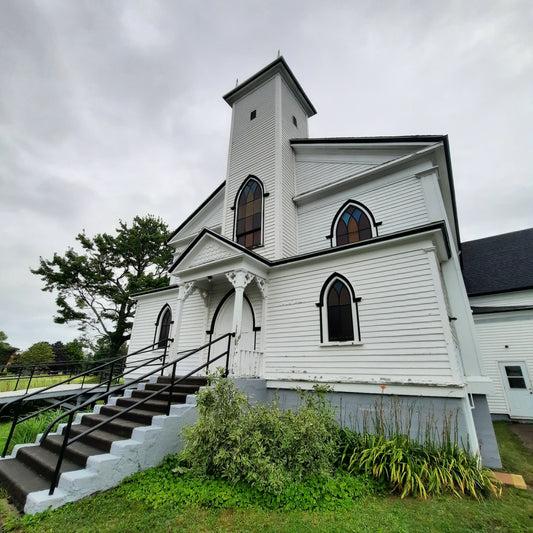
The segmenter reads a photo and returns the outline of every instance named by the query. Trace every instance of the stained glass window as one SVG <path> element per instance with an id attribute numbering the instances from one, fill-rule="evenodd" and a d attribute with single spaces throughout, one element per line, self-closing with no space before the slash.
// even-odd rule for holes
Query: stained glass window
<path id="1" fill-rule="evenodd" d="M 158 342 L 158 348 L 163 349 L 166 344 L 170 334 L 170 330 L 172 322 L 172 315 L 171 310 L 167 307 L 163 314 L 161 318 L 159 333 Z"/>
<path id="2" fill-rule="evenodd" d="M 262 206 L 263 198 L 262 189 L 259 183 L 253 179 L 249 179 L 240 193 L 237 204 L 236 229 L 236 241 L 247 248 L 251 248 L 261 245 L 262 226 Z"/>
<path id="3" fill-rule="evenodd" d="M 357 242 L 372 238 L 372 233 L 371 224 L 367 215 L 355 205 L 349 205 L 338 219 L 336 230 L 336 244 L 340 245 Z"/>
<path id="4" fill-rule="evenodd" d="M 354 332 L 352 312 L 352 301 L 349 289 L 343 282 L 337 279 L 331 286 L 327 295 L 328 341 L 354 341 Z"/>

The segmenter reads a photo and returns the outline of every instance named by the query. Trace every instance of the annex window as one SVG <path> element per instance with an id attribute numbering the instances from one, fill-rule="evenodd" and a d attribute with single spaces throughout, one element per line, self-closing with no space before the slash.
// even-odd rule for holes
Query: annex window
<path id="1" fill-rule="evenodd" d="M 352 287 L 348 281 L 343 276 L 335 273 L 327 280 L 322 289 L 319 306 L 321 310 L 321 341 L 324 343 L 338 343 L 359 341 L 358 308 L 357 304 L 361 300 L 356 298 Z"/>
<path id="2" fill-rule="evenodd" d="M 253 248 L 262 244 L 263 201 L 263 189 L 261 183 L 256 179 L 251 176 L 244 184 L 237 196 L 236 204 L 235 229 L 235 240 L 240 244 L 248 248 Z"/>
<path id="3" fill-rule="evenodd" d="M 375 234 L 375 230 L 376 224 L 371 213 L 360 203 L 353 201 L 349 201 L 340 209 L 333 221 L 331 236 L 333 240 L 332 245 L 337 246 L 353 243 L 366 240 L 372 238 Z"/>
<path id="4" fill-rule="evenodd" d="M 156 336 L 158 344 L 157 347 L 159 350 L 164 348 L 170 335 L 172 322 L 172 313 L 170 308 L 167 304 L 161 311 L 158 317 L 156 324 Z"/>

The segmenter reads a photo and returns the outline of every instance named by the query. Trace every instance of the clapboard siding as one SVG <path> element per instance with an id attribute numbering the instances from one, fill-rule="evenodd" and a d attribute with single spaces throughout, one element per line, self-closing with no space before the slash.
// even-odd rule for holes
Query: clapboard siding
<path id="1" fill-rule="evenodd" d="M 191 239 L 200 231 L 204 228 L 208 228 L 215 231 L 220 227 L 222 223 L 224 203 L 224 191 L 223 189 L 209 202 L 173 237 L 173 241 L 179 241 L 188 237 Z"/>
<path id="2" fill-rule="evenodd" d="M 301 107 L 288 87 L 282 81 L 281 86 L 282 95 L 281 134 L 281 150 L 282 178 L 281 182 L 282 192 L 282 204 L 281 231 L 277 238 L 282 239 L 281 257 L 287 257 L 296 255 L 298 250 L 297 241 L 297 209 L 293 199 L 295 192 L 295 166 L 294 153 L 290 144 L 290 139 L 296 137 L 307 137 L 307 118 Z M 293 115 L 296 119 L 297 125 L 293 124 Z"/>
<path id="3" fill-rule="evenodd" d="M 263 240 L 264 246 L 256 250 L 266 257 L 273 258 L 275 253 L 275 187 L 276 127 L 274 103 L 275 93 L 275 85 L 274 80 L 270 80 L 251 93 L 246 99 L 236 102 L 233 107 L 233 114 L 234 118 L 228 164 L 228 177 L 226 185 L 226 209 L 224 225 L 224 235 L 230 239 L 234 239 L 234 220 L 235 212 L 229 208 L 234 205 L 239 188 L 249 175 L 254 175 L 262 181 L 265 191 L 271 195 L 264 200 L 264 231 Z M 250 113 L 256 109 L 256 116 L 255 120 L 250 120 Z"/>
<path id="4" fill-rule="evenodd" d="M 507 403 L 499 366 L 499 362 L 512 361 L 525 361 L 530 379 L 533 378 L 533 311 L 521 311 L 520 312 L 502 313 L 475 316 L 475 326 L 479 347 L 482 354 L 485 374 L 493 381 L 493 391 L 487 397 L 491 413 L 509 414 L 509 409 Z"/>
<path id="5" fill-rule="evenodd" d="M 479 296 L 473 296 L 469 297 L 470 304 L 473 306 L 503 306 L 526 305 L 533 305 L 533 290 L 521 290 L 517 291 L 504 293 Z"/>
<path id="6" fill-rule="evenodd" d="M 301 194 L 320 187 L 358 174 L 367 170 L 375 167 L 378 163 L 371 163 L 352 161 L 348 162 L 312 161 L 297 161 L 296 166 L 296 194 Z"/>
<path id="7" fill-rule="evenodd" d="M 165 305 L 169 305 L 172 311 L 174 321 L 177 291 L 164 291 L 166 292 L 156 294 L 139 299 L 136 308 L 135 318 L 132 329 L 131 338 L 128 349 L 129 354 L 145 348 L 155 342 L 156 330 L 156 321 L 161 311 Z M 152 356 L 151 352 L 129 357 L 127 367 L 137 366 L 138 362 Z M 140 370 L 134 373 L 135 376 L 143 375 L 144 372 Z M 159 354 L 159 351 L 154 352 Z"/>
<path id="8" fill-rule="evenodd" d="M 272 273 L 269 286 L 265 370 L 267 379 L 312 379 L 353 382 L 359 381 L 454 384 L 447 346 L 438 306 L 438 302 L 427 253 L 406 247 L 398 247 L 378 257 L 362 252 L 346 255 L 341 259 L 324 258 L 313 265 L 295 267 Z M 335 270 L 348 279 L 361 299 L 358 305 L 362 345 L 320 345 L 320 310 L 316 307 L 323 284 Z"/>
<path id="9" fill-rule="evenodd" d="M 332 222 L 338 211 L 347 200 L 351 199 L 362 203 L 371 211 L 376 221 L 382 223 L 377 230 L 380 235 L 385 235 L 427 223 L 429 220 L 420 180 L 414 177 L 408 177 L 395 180 L 380 180 L 380 186 L 368 187 L 354 185 L 340 192 L 313 201 L 301 206 L 298 212 L 299 253 L 307 253 L 330 246 L 330 240 L 325 238 L 330 234 Z"/>
<path id="10" fill-rule="evenodd" d="M 174 346 L 173 355 L 177 352 L 181 352 L 198 348 L 206 342 L 206 326 L 207 310 L 202 296 L 196 291 L 189 295 L 184 304 L 180 330 L 176 336 L 177 340 Z M 178 369 L 179 374 L 182 375 L 192 371 L 204 362 L 203 353 L 198 353 L 185 360 L 179 364 Z"/>

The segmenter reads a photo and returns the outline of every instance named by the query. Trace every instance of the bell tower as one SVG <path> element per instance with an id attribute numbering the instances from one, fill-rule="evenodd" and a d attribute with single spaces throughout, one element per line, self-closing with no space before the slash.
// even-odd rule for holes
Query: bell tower
<path id="1" fill-rule="evenodd" d="M 245 200 L 241 198 L 247 183 L 258 183 L 262 189 L 261 226 L 261 239 L 255 239 L 254 244 L 247 247 L 271 260 L 287 257 L 297 254 L 296 208 L 292 199 L 295 193 L 294 170 L 294 155 L 290 143 L 291 138 L 308 138 L 308 118 L 316 114 L 316 110 L 291 71 L 283 57 L 278 57 L 275 61 L 225 95 L 224 99 L 232 108 L 232 115 L 222 232 L 228 239 L 237 240 L 237 220 L 240 216 L 240 227 L 252 222 L 251 214 L 248 221 L 243 220 L 244 211 L 253 209 L 254 225 L 259 223 L 259 207 L 250 200 L 248 207 L 243 207 Z"/>

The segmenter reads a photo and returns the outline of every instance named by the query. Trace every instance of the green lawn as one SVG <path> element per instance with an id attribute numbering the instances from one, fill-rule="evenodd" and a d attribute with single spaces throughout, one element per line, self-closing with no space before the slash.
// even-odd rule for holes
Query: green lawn
<path id="1" fill-rule="evenodd" d="M 148 532 L 153 533 L 174 531 L 179 532 L 402 532 L 410 533 L 417 532 L 533 532 L 533 490 L 523 491 L 512 488 L 504 488 L 502 499 L 491 498 L 480 502 L 469 499 L 460 500 L 452 496 L 435 498 L 426 501 L 413 498 L 400 499 L 392 496 L 373 496 L 357 503 L 352 510 L 313 512 L 275 512 L 259 509 L 209 509 L 164 505 L 154 508 L 146 501 L 141 501 L 124 497 L 124 491 L 111 490 L 74 504 L 69 504 L 57 510 L 22 519 L 8 505 L 6 500 L 0 500 L 0 517 L 5 531 L 24 532 Z M 496 429 L 505 469 L 513 473 L 520 473 L 533 485 L 533 457 L 504 423 L 496 423 Z"/>
<path id="2" fill-rule="evenodd" d="M 69 376 L 52 375 L 47 376 L 32 378 L 31 383 L 31 389 L 41 387 L 47 387 L 66 380 Z M 4 379 L 0 380 L 0 392 L 5 392 L 19 390 L 25 390 L 28 385 L 29 378 L 21 378 L 17 383 L 17 379 L 8 379 L 10 380 Z M 100 378 L 96 376 L 88 376 L 85 380 L 85 384 L 99 384 Z M 77 378 L 77 379 L 70 381 L 71 384 L 81 384 L 84 378 Z"/>

